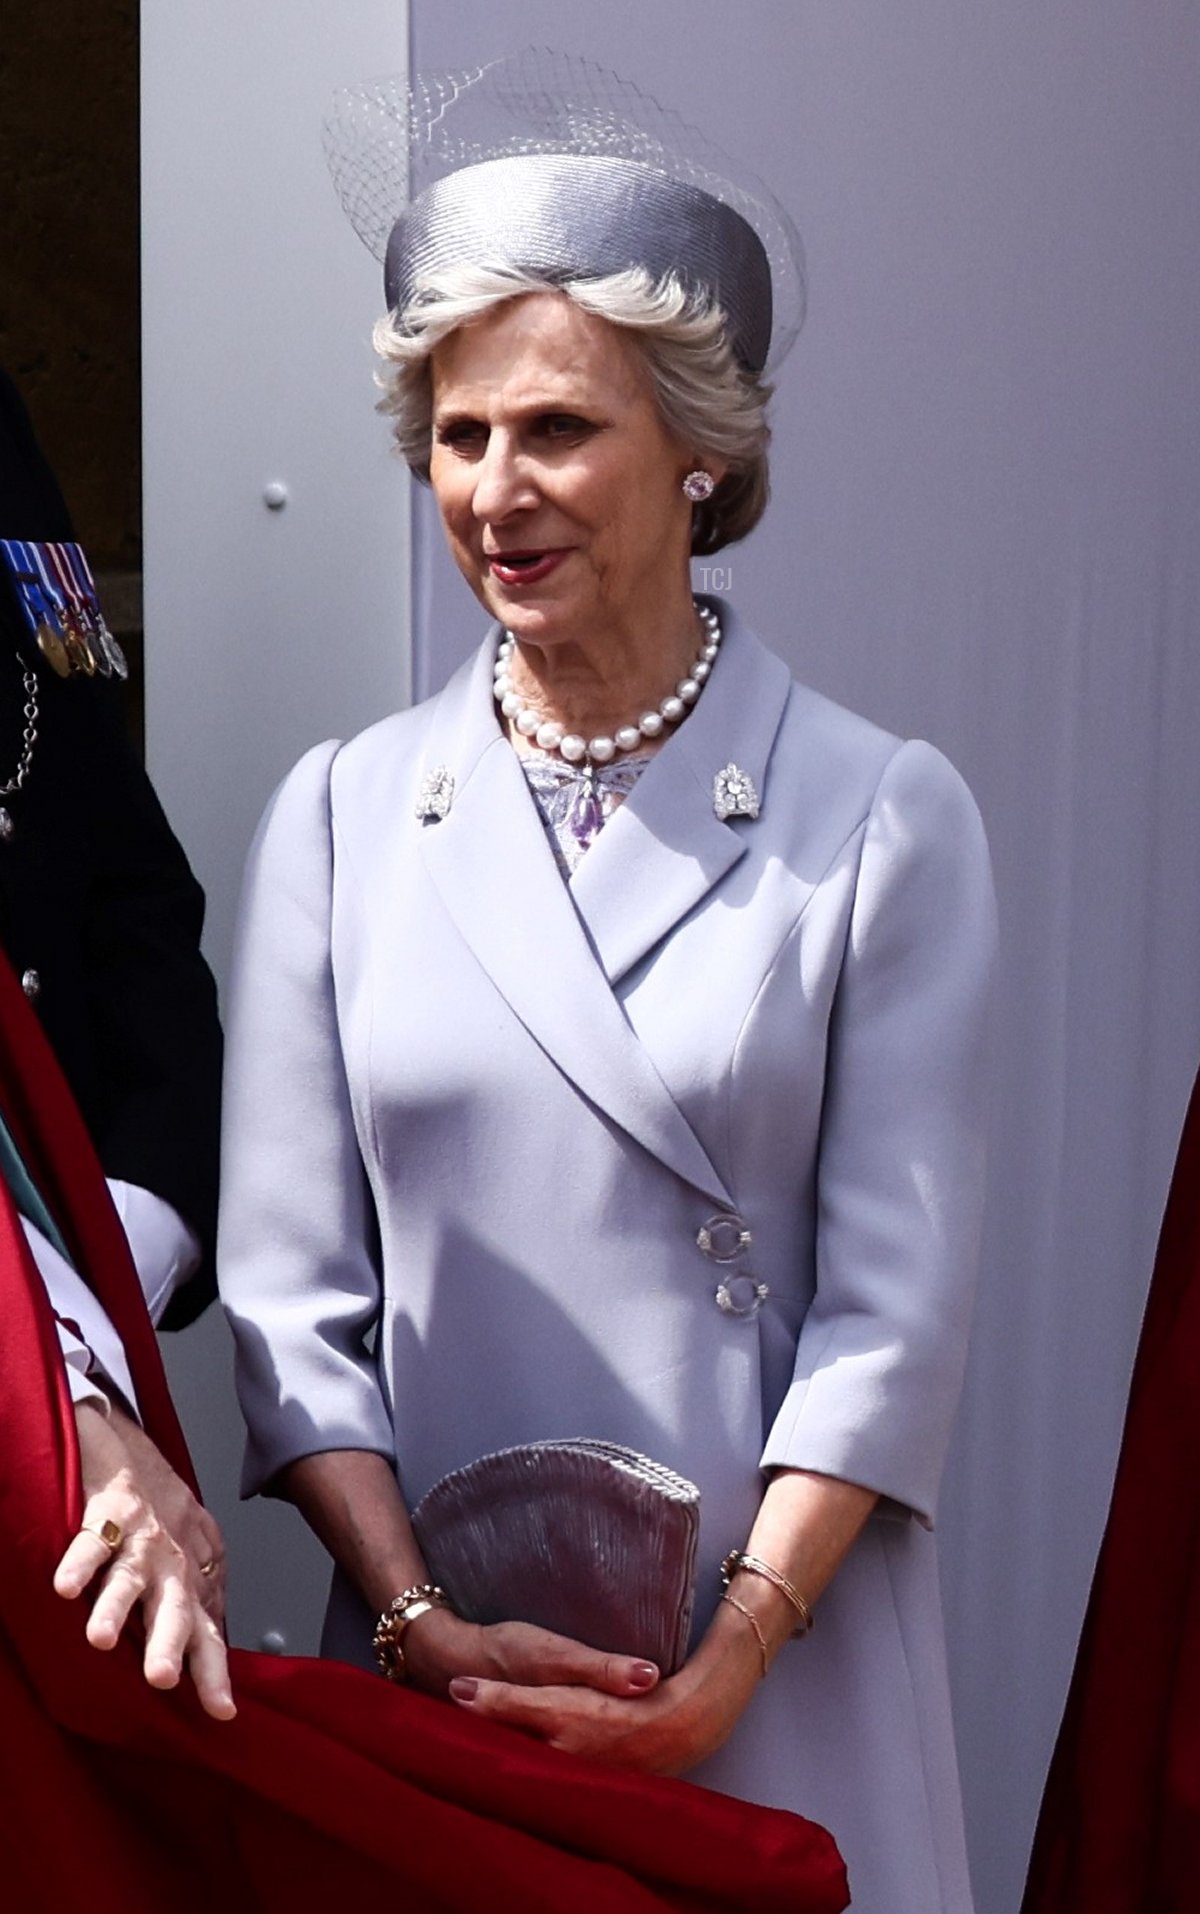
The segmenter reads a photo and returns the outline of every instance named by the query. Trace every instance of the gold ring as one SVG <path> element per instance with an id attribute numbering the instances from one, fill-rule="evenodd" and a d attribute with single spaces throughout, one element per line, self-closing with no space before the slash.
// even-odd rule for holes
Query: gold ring
<path id="1" fill-rule="evenodd" d="M 201 1576 L 208 1577 L 215 1573 L 218 1566 L 217 1559 L 214 1557 L 204 1564 L 199 1565 L 199 1572 Z"/>
<path id="2" fill-rule="evenodd" d="M 120 1550 L 124 1540 L 124 1534 L 120 1525 L 112 1519 L 106 1519 L 98 1527 L 84 1523 L 79 1531 L 92 1534 L 113 1554 Z"/>

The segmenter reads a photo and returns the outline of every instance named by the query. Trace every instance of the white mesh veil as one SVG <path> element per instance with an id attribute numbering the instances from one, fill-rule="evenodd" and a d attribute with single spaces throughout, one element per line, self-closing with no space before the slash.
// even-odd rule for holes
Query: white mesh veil
<path id="1" fill-rule="evenodd" d="M 408 200 L 462 167 L 507 156 L 538 154 L 585 155 L 640 162 L 671 179 L 701 189 L 742 216 L 758 235 L 770 264 L 774 317 L 767 368 L 775 369 L 793 344 L 805 317 L 805 275 L 802 243 L 790 216 L 763 181 L 739 165 L 701 131 L 626 80 L 590 60 L 544 48 L 531 48 L 467 71 L 415 78 L 409 86 L 392 77 L 338 90 L 324 127 L 326 155 L 335 187 L 354 228 L 377 258 L 383 261 L 393 224 Z"/>

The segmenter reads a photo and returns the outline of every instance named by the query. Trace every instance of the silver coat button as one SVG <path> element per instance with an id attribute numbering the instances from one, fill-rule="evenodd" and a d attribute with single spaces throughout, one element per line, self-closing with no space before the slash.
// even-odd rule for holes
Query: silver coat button
<path id="1" fill-rule="evenodd" d="M 33 968 L 28 968 L 22 973 L 21 983 L 23 991 L 30 1001 L 35 1001 L 40 992 L 41 986 L 40 976 L 37 970 Z"/>
<path id="2" fill-rule="evenodd" d="M 715 1300 L 719 1309 L 728 1314 L 742 1318 L 751 1318 L 757 1315 L 770 1293 L 768 1285 L 758 1281 L 749 1273 L 737 1272 L 723 1279 L 715 1293 Z"/>
<path id="3" fill-rule="evenodd" d="M 749 1250 L 752 1242 L 752 1234 L 741 1217 L 735 1214 L 722 1214 L 709 1218 L 697 1232 L 697 1245 L 705 1255 L 718 1264 L 734 1263 Z"/>

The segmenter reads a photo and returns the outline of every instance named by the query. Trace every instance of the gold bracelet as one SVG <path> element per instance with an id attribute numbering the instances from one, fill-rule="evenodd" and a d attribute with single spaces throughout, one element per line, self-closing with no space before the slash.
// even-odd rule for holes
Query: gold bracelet
<path id="1" fill-rule="evenodd" d="M 404 1683 L 407 1677 L 402 1641 L 406 1629 L 420 1616 L 434 1608 L 440 1607 L 450 1609 L 452 1605 L 444 1590 L 434 1584 L 414 1585 L 396 1596 L 379 1618 L 372 1639 L 376 1659 L 384 1675 L 393 1682 Z"/>
<path id="2" fill-rule="evenodd" d="M 741 1603 L 728 1589 L 720 1599 L 736 1609 L 750 1623 L 758 1643 L 762 1662 L 762 1676 L 764 1679 L 768 1671 L 768 1654 L 766 1641 L 758 1620 L 752 1611 Z"/>
<path id="3" fill-rule="evenodd" d="M 721 1566 L 721 1576 L 724 1587 L 728 1588 L 736 1572 L 743 1571 L 760 1576 L 781 1591 L 798 1616 L 798 1625 L 794 1631 L 795 1635 L 802 1636 L 810 1632 L 814 1625 L 815 1618 L 808 1602 L 781 1572 L 762 1559 L 734 1549 L 725 1558 Z"/>

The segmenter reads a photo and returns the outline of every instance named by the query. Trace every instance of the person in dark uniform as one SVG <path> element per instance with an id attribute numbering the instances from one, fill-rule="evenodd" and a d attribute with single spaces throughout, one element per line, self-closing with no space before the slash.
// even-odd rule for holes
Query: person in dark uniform
<path id="1" fill-rule="evenodd" d="M 25 615 L 20 584 L 9 563 L 0 563 L 0 941 L 40 1018 L 88 1124 L 132 1250 L 151 1313 L 163 1327 L 180 1328 L 203 1311 L 212 1296 L 221 1046 L 215 987 L 199 949 L 204 897 L 125 733 L 119 677 L 109 664 L 91 673 L 52 664 Z M 75 537 L 64 500 L 12 380 L 0 368 L 0 538 L 68 546 Z"/>

